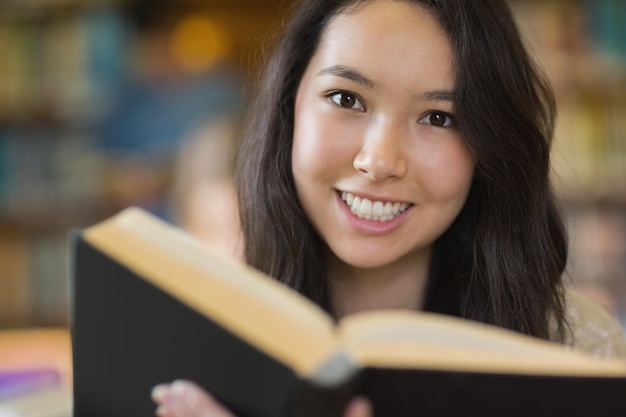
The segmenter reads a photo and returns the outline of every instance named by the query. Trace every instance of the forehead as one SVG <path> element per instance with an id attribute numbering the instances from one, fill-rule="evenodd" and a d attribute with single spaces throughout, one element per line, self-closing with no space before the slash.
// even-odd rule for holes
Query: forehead
<path id="1" fill-rule="evenodd" d="M 352 61 L 351 65 L 364 65 L 373 69 L 377 67 L 384 72 L 392 67 L 398 72 L 410 73 L 414 70 L 427 68 L 440 74 L 439 78 L 450 78 L 453 74 L 452 61 L 452 49 L 446 32 L 432 13 L 425 7 L 413 2 L 393 0 L 374 0 L 363 2 L 336 15 L 328 23 L 322 35 L 320 44 L 316 53 L 323 59 L 335 61 L 341 60 Z"/>

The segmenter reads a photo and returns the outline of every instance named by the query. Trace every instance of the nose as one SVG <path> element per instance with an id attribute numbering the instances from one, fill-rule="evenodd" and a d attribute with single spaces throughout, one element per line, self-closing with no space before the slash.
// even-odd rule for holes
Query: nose
<path id="1" fill-rule="evenodd" d="M 353 160 L 353 167 L 362 174 L 374 181 L 383 181 L 394 178 L 397 179 L 405 176 L 408 169 L 406 154 L 403 150 L 402 141 L 402 133 L 391 126 L 381 126 L 378 128 L 372 128 L 363 145 Z"/>

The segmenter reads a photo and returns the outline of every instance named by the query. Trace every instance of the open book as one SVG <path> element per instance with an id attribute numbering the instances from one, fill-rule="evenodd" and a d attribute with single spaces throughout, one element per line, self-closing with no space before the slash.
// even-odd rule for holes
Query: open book
<path id="1" fill-rule="evenodd" d="M 149 392 L 154 385 L 176 379 L 191 379 L 203 386 L 240 417 L 339 417 L 346 402 L 358 392 L 371 398 L 377 417 L 469 415 L 486 417 L 543 416 L 626 416 L 626 361 L 600 361 L 554 344 L 494 327 L 435 314 L 404 311 L 381 311 L 353 315 L 337 323 L 309 300 L 272 279 L 242 264 L 217 258 L 184 232 L 133 207 L 103 222 L 76 233 L 73 238 L 73 322 L 74 417 L 145 417 L 155 415 Z"/>

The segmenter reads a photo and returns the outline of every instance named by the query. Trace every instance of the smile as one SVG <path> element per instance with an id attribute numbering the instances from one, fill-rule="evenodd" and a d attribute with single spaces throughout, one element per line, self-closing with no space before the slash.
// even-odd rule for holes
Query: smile
<path id="1" fill-rule="evenodd" d="M 341 199 L 349 206 L 352 213 L 360 218 L 382 222 L 390 221 L 401 214 L 409 208 L 412 204 L 406 203 L 392 202 L 376 201 L 372 201 L 368 199 L 359 197 L 351 193 L 341 192 Z"/>

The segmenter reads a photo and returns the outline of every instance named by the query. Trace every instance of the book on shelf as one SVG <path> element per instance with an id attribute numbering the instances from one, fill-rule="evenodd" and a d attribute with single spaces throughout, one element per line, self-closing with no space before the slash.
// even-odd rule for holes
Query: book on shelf
<path id="1" fill-rule="evenodd" d="M 600 361 L 564 347 L 495 327 L 436 314 L 410 311 L 381 311 L 356 314 L 337 321 L 301 295 L 248 266 L 214 256 L 203 245 L 179 229 L 137 208 L 129 208 L 105 221 L 73 233 L 73 313 L 72 331 L 75 417 L 130 417 L 153 415 L 155 407 L 149 396 L 154 385 L 178 379 L 190 379 L 207 389 L 239 417 L 340 416 L 347 401 L 358 393 L 370 397 L 376 417 L 479 415 L 483 417 L 548 416 L 623 416 L 626 408 L 626 361 Z"/>

